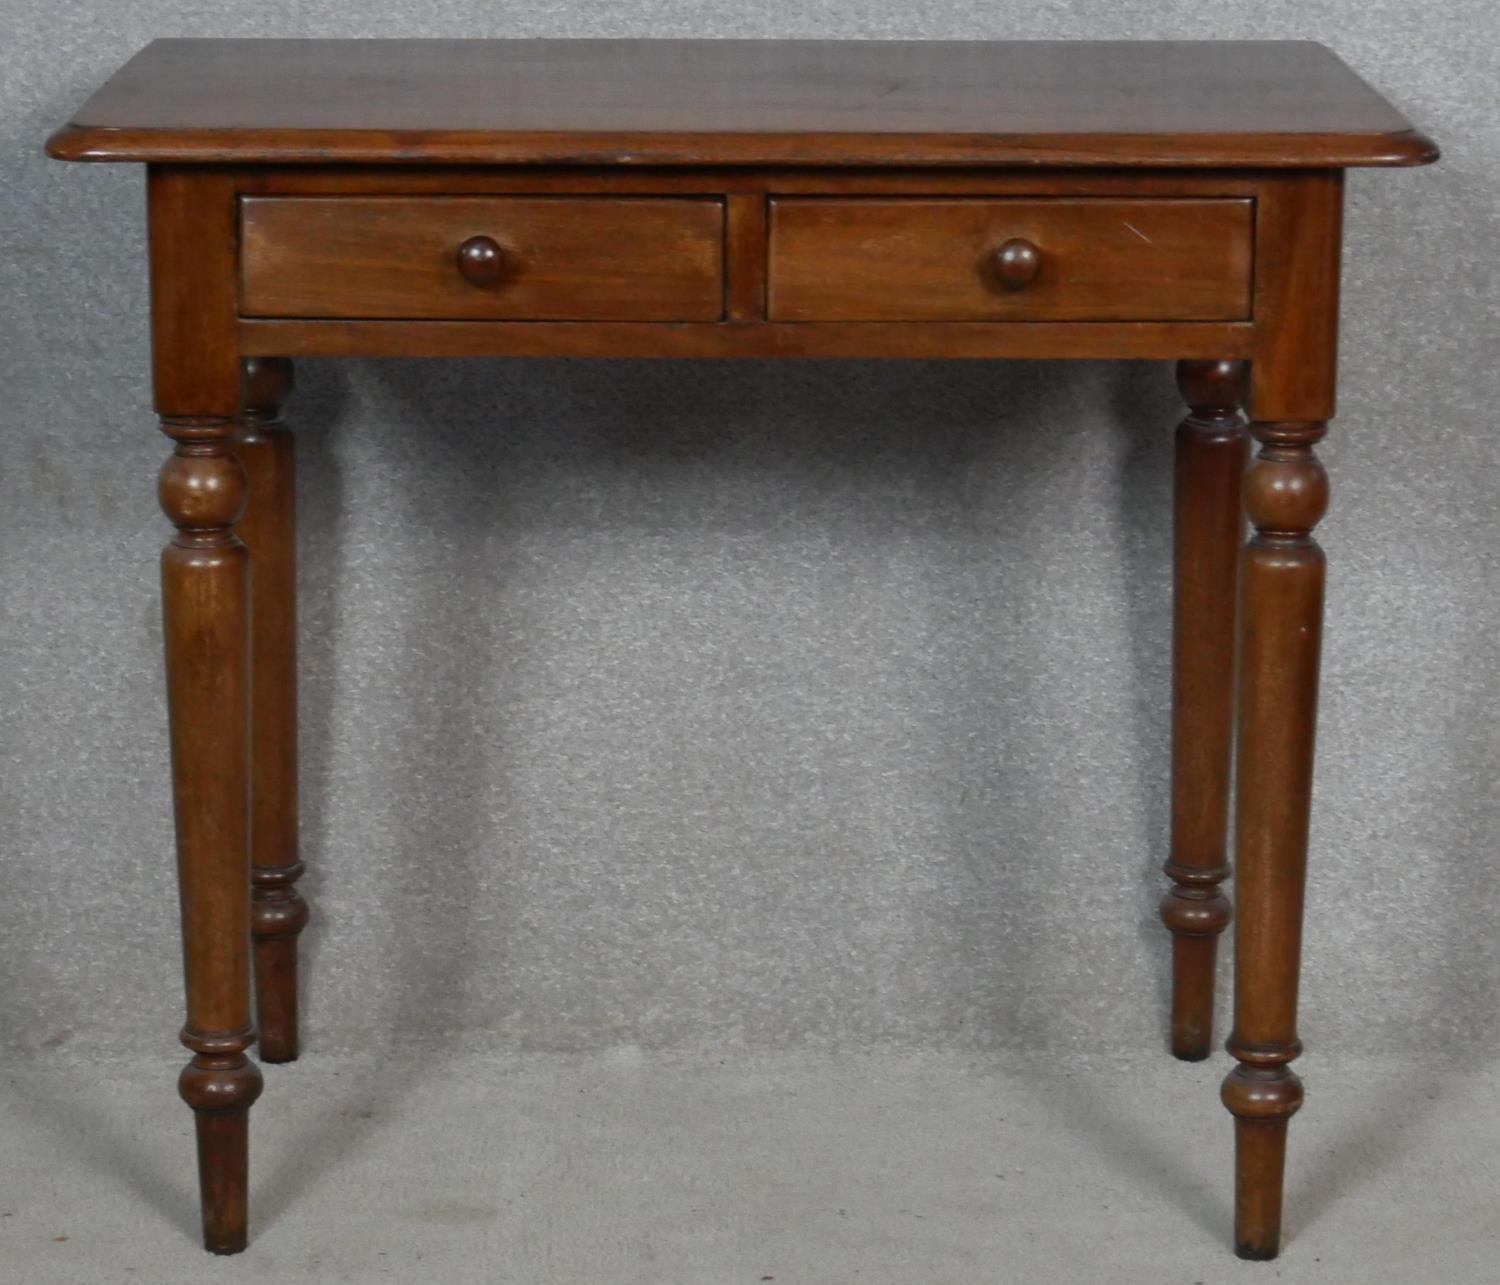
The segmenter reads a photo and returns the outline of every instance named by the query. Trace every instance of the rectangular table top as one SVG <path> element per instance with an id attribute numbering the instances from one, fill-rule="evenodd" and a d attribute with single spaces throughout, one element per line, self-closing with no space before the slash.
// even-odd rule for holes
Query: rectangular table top
<path id="1" fill-rule="evenodd" d="M 986 42 L 659 40 L 351 40 L 169 39 L 154 41 L 127 63 L 48 143 L 51 156 L 75 160 L 234 163 L 733 165 L 874 165 L 1310 167 L 1421 164 L 1437 156 L 1434 145 L 1327 48 L 1311 42 Z"/>

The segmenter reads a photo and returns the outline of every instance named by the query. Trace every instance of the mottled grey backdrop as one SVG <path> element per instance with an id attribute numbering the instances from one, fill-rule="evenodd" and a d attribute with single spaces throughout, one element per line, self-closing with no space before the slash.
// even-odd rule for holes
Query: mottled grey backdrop
<path id="1" fill-rule="evenodd" d="M 1155 914 L 1166 817 L 1170 435 L 1179 411 L 1166 368 L 1151 365 L 511 363 L 305 363 L 293 409 L 302 451 L 305 854 L 316 917 L 306 939 L 310 1044 L 329 1050 L 402 1042 L 562 1051 L 625 1044 L 727 1052 L 748 1047 L 894 1045 L 1111 1051 L 1161 1043 L 1167 951 Z M 1435 1048 L 1453 1059 L 1489 1057 L 1500 1042 L 1497 556 L 1500 183 L 1495 15 L 1479 0 L 1429 4 L 1035 3 L 521 3 L 268 0 L 252 5 L 5 1 L 0 69 L 0 469 L 0 845 L 0 1032 L 7 1054 L 168 1049 L 181 1014 L 154 565 L 165 531 L 152 491 L 164 447 L 149 411 L 140 170 L 44 162 L 41 141 L 120 60 L 153 35 L 611 35 L 893 37 L 1315 37 L 1331 44 L 1440 139 L 1446 158 L 1434 171 L 1355 173 L 1350 186 L 1341 415 L 1327 446 L 1336 498 L 1324 531 L 1332 575 L 1303 1026 L 1311 1050 Z"/>

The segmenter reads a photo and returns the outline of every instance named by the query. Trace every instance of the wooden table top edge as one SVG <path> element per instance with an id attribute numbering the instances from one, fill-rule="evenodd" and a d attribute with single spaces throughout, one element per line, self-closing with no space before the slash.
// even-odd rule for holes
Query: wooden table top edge
<path id="1" fill-rule="evenodd" d="M 316 165 L 320 164 L 625 166 L 630 167 L 800 166 L 843 169 L 873 166 L 1020 168 L 1282 168 L 1410 167 L 1435 163 L 1441 152 L 1430 137 L 1417 128 L 1365 134 L 1281 133 L 1229 135 L 994 134 L 758 133 L 582 133 L 574 131 L 529 131 L 516 133 L 349 130 L 115 128 L 69 122 L 48 137 L 45 154 L 54 159 L 79 162 Z"/>
<path id="2" fill-rule="evenodd" d="M 1421 165 L 1439 158 L 1433 141 L 1329 48 L 1315 41 L 1035 41 L 535 39 L 166 39 L 140 47 L 47 141 L 47 154 L 61 160 L 196 164 L 600 165 L 613 167 L 864 166 L 1319 168 Z"/>

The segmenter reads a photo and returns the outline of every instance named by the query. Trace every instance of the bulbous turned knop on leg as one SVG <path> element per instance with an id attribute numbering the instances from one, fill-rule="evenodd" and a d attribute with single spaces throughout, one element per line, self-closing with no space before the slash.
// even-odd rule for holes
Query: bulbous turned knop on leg
<path id="1" fill-rule="evenodd" d="M 1249 439 L 1240 412 L 1246 365 L 1238 361 L 1189 360 L 1178 363 L 1177 384 L 1191 411 L 1177 429 L 1175 444 L 1172 773 L 1171 849 L 1164 870 L 1173 885 L 1161 903 L 1161 916 L 1173 939 L 1172 1053 L 1183 1060 L 1196 1061 L 1208 1057 L 1212 1038 L 1217 943 L 1231 919 L 1230 903 L 1219 887 L 1229 873 L 1227 847 L 1233 722 L 1236 583 L 1244 524 L 1240 493 Z"/>
<path id="2" fill-rule="evenodd" d="M 1314 449 L 1327 427 L 1321 422 L 1252 424 L 1261 449 L 1244 482 L 1246 509 L 1255 530 L 1242 559 L 1239 715 L 1236 828 L 1235 1025 L 1227 1047 L 1239 1063 L 1224 1082 L 1222 1097 L 1236 1121 L 1236 1250 L 1242 1258 L 1270 1259 L 1279 1253 L 1287 1127 L 1303 1100 L 1302 1085 L 1289 1066 L 1300 1053 L 1296 1019 L 1324 584 L 1324 557 L 1311 534 L 1328 506 L 1328 482 Z"/>
<path id="3" fill-rule="evenodd" d="M 250 794 L 251 798 L 252 926 L 260 1054 L 266 1062 L 286 1062 L 298 1057 L 298 939 L 310 915 L 296 884 L 303 871 L 298 841 L 298 806 L 294 438 L 282 423 L 281 412 L 292 386 L 292 364 L 284 359 L 248 358 L 242 364 L 242 411 L 233 446 L 248 478 L 248 506 L 236 529 L 249 551 L 252 565 L 251 722 Z"/>

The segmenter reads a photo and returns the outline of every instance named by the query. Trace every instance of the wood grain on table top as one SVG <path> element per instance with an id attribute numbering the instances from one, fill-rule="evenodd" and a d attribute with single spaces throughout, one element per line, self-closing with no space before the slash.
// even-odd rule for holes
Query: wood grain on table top
<path id="1" fill-rule="evenodd" d="M 1437 158 L 1433 143 L 1325 47 L 1311 42 L 990 42 L 657 40 L 423 40 L 164 39 L 143 48 L 48 141 L 50 155 L 73 160 L 233 163 L 772 165 L 1019 165 L 1301 167 L 1422 164 Z"/>

